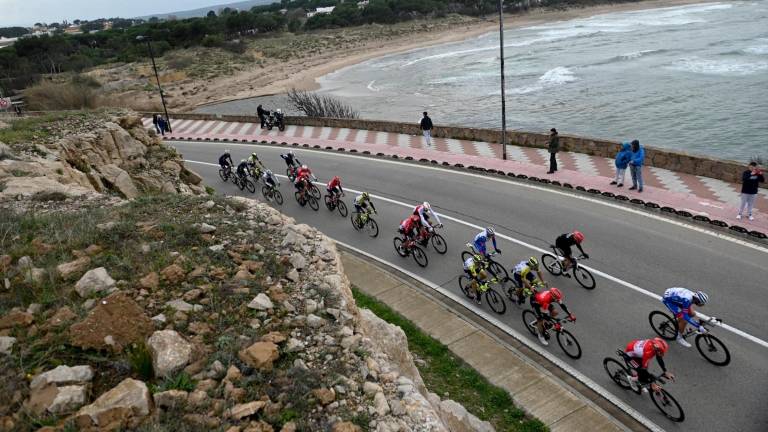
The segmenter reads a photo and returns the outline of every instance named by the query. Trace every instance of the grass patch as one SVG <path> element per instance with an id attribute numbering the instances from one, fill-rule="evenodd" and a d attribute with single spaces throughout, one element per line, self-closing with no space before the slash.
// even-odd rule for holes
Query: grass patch
<path id="1" fill-rule="evenodd" d="M 154 376 L 151 353 L 144 342 L 131 345 L 126 351 L 132 371 L 139 376 L 142 380 L 147 381 L 151 380 Z"/>
<path id="2" fill-rule="evenodd" d="M 10 145 L 35 141 L 39 139 L 48 137 L 50 134 L 44 126 L 52 122 L 59 121 L 69 114 L 50 114 L 45 116 L 35 117 L 29 117 L 21 119 L 16 119 L 12 121 L 10 127 L 0 129 L 0 141 Z"/>
<path id="3" fill-rule="evenodd" d="M 152 386 L 152 393 L 162 392 L 172 390 L 180 390 L 190 392 L 195 388 L 196 383 L 186 372 L 181 372 L 176 375 L 167 378 L 157 386 Z"/>
<path id="4" fill-rule="evenodd" d="M 438 395 L 449 394 L 449 398 L 461 404 L 470 412 L 479 418 L 490 422 L 497 431 L 515 431 L 528 432 L 549 430 L 540 420 L 526 418 L 523 411 L 516 408 L 510 395 L 504 390 L 491 384 L 479 373 L 451 352 L 446 346 L 420 330 L 417 326 L 381 302 L 353 287 L 352 291 L 358 306 L 369 309 L 382 319 L 403 329 L 408 339 L 409 350 L 417 356 L 425 361 L 427 365 L 417 366 L 427 388 Z"/>

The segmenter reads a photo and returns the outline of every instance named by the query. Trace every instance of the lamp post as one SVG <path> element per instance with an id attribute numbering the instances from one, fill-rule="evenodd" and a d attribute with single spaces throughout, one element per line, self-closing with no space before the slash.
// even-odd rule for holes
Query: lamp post
<path id="1" fill-rule="evenodd" d="M 163 91 L 160 83 L 159 76 L 157 69 L 153 52 L 151 45 L 151 37 L 139 35 L 135 38 L 139 42 L 146 42 L 148 47 L 149 52 L 153 68 L 156 78 L 157 84 L 161 99 L 169 132 L 172 132 L 171 122 L 168 113 L 166 103 L 164 97 Z"/>
<path id="2" fill-rule="evenodd" d="M 499 0 L 498 5 L 499 15 L 500 57 L 501 79 L 501 100 L 502 122 L 502 145 L 503 151 L 502 155 L 504 161 L 507 159 L 506 123 L 505 91 L 504 57 L 503 19 L 503 0 Z"/>

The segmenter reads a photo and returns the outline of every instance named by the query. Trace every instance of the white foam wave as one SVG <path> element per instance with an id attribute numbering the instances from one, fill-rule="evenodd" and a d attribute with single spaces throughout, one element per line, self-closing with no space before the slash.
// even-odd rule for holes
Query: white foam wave
<path id="1" fill-rule="evenodd" d="M 375 86 L 374 85 L 376 81 L 377 80 L 373 80 L 367 85 L 367 89 L 374 92 L 379 92 L 380 90 L 381 89 Z"/>
<path id="2" fill-rule="evenodd" d="M 756 40 L 758 43 L 758 45 L 754 45 L 746 48 L 741 51 L 746 52 L 744 53 L 762 55 L 768 54 L 768 38 L 761 38 Z"/>
<path id="3" fill-rule="evenodd" d="M 621 59 L 634 59 L 642 57 L 651 54 L 661 52 L 664 50 L 656 49 L 650 49 L 648 50 L 642 50 L 628 53 L 617 56 Z"/>
<path id="4" fill-rule="evenodd" d="M 571 70 L 566 67 L 557 67 L 549 70 L 539 77 L 536 84 L 514 88 L 508 91 L 510 94 L 526 94 L 540 91 L 547 87 L 565 84 L 571 82 L 578 80 Z"/>
<path id="5" fill-rule="evenodd" d="M 737 60 L 720 60 L 704 59 L 696 57 L 692 57 L 679 60 L 666 67 L 669 69 L 678 71 L 709 75 L 732 76 L 745 76 L 754 74 L 768 69 L 768 62 L 752 62 Z"/>

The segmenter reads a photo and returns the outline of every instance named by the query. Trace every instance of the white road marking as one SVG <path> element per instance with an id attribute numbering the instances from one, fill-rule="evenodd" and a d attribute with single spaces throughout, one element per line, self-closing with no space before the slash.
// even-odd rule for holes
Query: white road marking
<path id="1" fill-rule="evenodd" d="M 661 301 L 661 296 L 653 292 L 636 285 L 613 276 L 589 266 L 581 265 L 583 267 L 591 271 L 594 275 L 603 277 L 615 283 L 647 296 L 658 301 Z M 748 340 L 764 347 L 768 349 L 768 342 L 734 327 L 723 323 L 721 327 Z M 550 253 L 550 250 L 533 245 L 501 233 L 497 230 L 497 237 L 536 251 L 540 253 Z M 485 227 L 450 216 L 449 215 L 439 214 L 440 218 L 452 221 L 465 226 L 479 230 L 483 230 Z M 414 208 L 416 203 L 407 203 L 378 195 L 370 194 L 373 198 L 410 209 Z M 218 166 L 218 164 L 184 159 L 187 162 L 213 166 Z M 442 171 L 459 174 L 466 174 L 461 172 L 443 170 L 438 168 L 418 166 L 419 169 L 426 168 L 431 168 Z M 349 191 L 355 193 L 361 193 L 362 191 L 346 188 Z M 336 156 L 354 157 L 358 156 L 342 155 Z M 322 186 L 323 182 L 314 182 Z M 377 162 L 390 162 L 378 160 Z M 483 178 L 494 179 L 491 177 L 485 177 Z M 278 177 L 286 177 L 279 174 Z M 707 319 L 706 315 L 700 314 Z M 239 144 L 231 144 L 236 146 Z"/>
<path id="2" fill-rule="evenodd" d="M 687 194 L 692 194 L 692 192 L 679 176 L 674 172 L 666 169 L 655 167 L 649 167 L 651 172 L 657 177 L 667 190 Z"/>

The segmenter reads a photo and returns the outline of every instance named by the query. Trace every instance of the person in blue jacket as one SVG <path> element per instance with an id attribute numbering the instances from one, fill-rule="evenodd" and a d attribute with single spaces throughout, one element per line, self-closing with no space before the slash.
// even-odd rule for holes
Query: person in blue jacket
<path id="1" fill-rule="evenodd" d="M 622 187 L 624 182 L 626 170 L 632 157 L 631 143 L 627 142 L 624 142 L 622 147 L 615 158 L 616 174 L 614 180 L 609 184 L 613 185 L 617 185 L 617 187 Z"/>
<path id="2" fill-rule="evenodd" d="M 638 193 L 643 191 L 642 169 L 644 162 L 644 150 L 640 145 L 639 140 L 632 140 L 631 147 L 632 152 L 630 161 L 629 162 L 630 171 L 633 183 L 633 186 L 628 189 L 633 190 L 637 189 Z"/>

